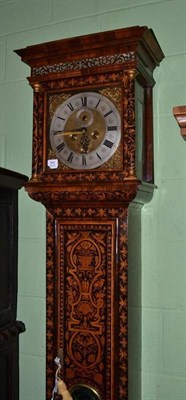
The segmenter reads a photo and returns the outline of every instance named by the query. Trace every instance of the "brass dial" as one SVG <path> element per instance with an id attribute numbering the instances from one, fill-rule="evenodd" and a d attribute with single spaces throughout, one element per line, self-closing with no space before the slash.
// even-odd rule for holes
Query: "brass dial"
<path id="1" fill-rule="evenodd" d="M 57 158 L 64 164 L 73 169 L 92 169 L 101 165 L 109 159 L 115 152 L 120 142 L 121 134 L 121 124 L 119 112 L 114 104 L 106 97 L 96 92 L 83 92 L 72 96 L 58 107 L 53 117 L 50 128 L 50 141 Z"/>

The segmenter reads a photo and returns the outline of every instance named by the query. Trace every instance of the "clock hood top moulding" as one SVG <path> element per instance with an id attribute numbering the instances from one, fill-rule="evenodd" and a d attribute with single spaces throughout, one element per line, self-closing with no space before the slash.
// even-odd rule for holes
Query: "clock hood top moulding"
<path id="1" fill-rule="evenodd" d="M 35 45 L 29 46 L 23 49 L 15 50 L 16 53 L 21 57 L 22 61 L 29 65 L 31 68 L 33 73 L 34 68 L 49 66 L 55 64 L 64 63 L 70 59 L 72 61 L 80 60 L 85 58 L 92 59 L 96 57 L 104 57 L 115 54 L 116 55 L 121 54 L 133 54 L 136 64 L 141 63 L 146 66 L 148 64 L 149 73 L 152 73 L 155 67 L 158 66 L 161 61 L 164 57 L 164 55 L 156 39 L 152 30 L 146 27 L 135 26 L 130 28 L 119 29 L 111 31 L 103 32 L 65 39 L 53 41 Z"/>

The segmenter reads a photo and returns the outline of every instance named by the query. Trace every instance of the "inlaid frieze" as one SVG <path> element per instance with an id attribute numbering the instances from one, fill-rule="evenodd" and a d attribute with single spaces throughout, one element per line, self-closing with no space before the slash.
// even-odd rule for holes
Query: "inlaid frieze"
<path id="1" fill-rule="evenodd" d="M 32 69 L 32 75 L 42 75 L 61 72 L 71 71 L 75 71 L 89 68 L 105 66 L 109 65 L 122 64 L 126 63 L 126 62 L 134 60 L 135 55 L 133 54 L 135 53 L 130 51 L 125 53 L 118 54 L 107 56 L 103 56 L 91 58 L 85 58 L 68 62 L 62 62 L 57 64 L 49 65 L 44 65 L 40 67 L 36 67 Z"/>

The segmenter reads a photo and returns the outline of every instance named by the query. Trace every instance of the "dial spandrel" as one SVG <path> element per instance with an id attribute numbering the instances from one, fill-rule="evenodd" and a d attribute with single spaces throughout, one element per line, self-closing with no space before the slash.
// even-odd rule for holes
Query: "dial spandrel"
<path id="1" fill-rule="evenodd" d="M 52 119 L 50 130 L 50 140 L 52 148 L 58 159 L 65 165 L 74 169 L 91 169 L 96 168 L 105 163 L 114 153 L 119 145 L 121 138 L 121 122 L 120 115 L 115 105 L 105 96 L 96 92 L 84 92 L 72 96 L 61 104 L 56 110 Z"/>

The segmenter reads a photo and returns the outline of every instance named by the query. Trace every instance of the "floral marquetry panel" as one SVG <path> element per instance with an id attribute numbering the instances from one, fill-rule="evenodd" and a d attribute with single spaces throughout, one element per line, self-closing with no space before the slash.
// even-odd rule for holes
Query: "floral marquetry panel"
<path id="1" fill-rule="evenodd" d="M 57 225 L 59 241 L 57 258 L 60 265 L 58 269 L 58 343 L 58 347 L 62 349 L 65 360 L 66 368 L 65 376 L 66 382 L 70 381 L 71 385 L 82 381 L 98 389 L 103 395 L 105 399 L 109 396 L 105 394 L 110 391 L 111 384 L 114 379 L 112 367 L 113 360 L 112 347 L 114 344 L 114 327 L 116 322 L 114 316 L 113 307 L 115 298 L 114 289 L 114 278 L 117 274 L 115 260 L 115 245 L 114 241 L 115 233 L 115 222 L 107 222 L 103 223 L 97 222 L 64 222 L 59 221 Z"/>

